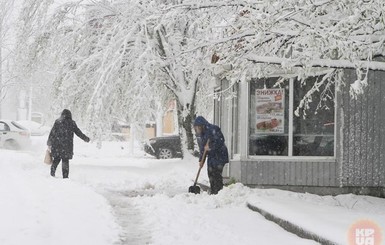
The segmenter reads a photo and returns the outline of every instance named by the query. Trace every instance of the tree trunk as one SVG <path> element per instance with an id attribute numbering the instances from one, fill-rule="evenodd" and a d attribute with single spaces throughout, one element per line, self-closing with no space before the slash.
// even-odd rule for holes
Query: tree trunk
<path id="1" fill-rule="evenodd" d="M 179 104 L 178 105 L 178 120 L 180 128 L 179 130 L 181 135 L 182 143 L 185 146 L 187 146 L 187 149 L 191 154 L 194 150 L 195 146 L 194 141 L 194 137 L 192 125 L 195 118 L 195 105 L 190 108 L 186 108 Z M 182 148 L 185 149 L 185 147 Z"/>

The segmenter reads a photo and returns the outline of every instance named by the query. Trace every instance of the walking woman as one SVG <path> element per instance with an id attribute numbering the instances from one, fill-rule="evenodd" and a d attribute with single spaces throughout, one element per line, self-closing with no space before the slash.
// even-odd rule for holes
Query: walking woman
<path id="1" fill-rule="evenodd" d="M 52 129 L 49 136 L 47 144 L 51 152 L 51 156 L 53 157 L 53 162 L 51 168 L 51 176 L 55 177 L 56 169 L 58 165 L 62 160 L 62 170 L 63 178 L 68 178 L 69 172 L 69 161 L 73 156 L 73 139 L 75 134 L 80 138 L 86 142 L 90 141 L 89 137 L 83 134 L 76 124 L 72 119 L 72 114 L 68 109 L 64 109 L 62 113 L 60 118 L 56 120 Z"/>

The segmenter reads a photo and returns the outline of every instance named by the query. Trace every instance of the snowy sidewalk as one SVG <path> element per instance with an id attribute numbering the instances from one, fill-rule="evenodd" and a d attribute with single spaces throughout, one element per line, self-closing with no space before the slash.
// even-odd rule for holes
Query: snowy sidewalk
<path id="1" fill-rule="evenodd" d="M 28 153 L 0 150 L 1 159 L 0 164 L 0 245 L 19 245 L 23 244 L 40 245 L 62 245 L 77 244 L 110 245 L 114 244 L 118 237 L 120 229 L 115 220 L 108 202 L 100 195 L 96 193 L 92 189 L 74 182 L 70 179 L 65 180 L 58 178 L 53 178 L 48 175 L 48 166 L 43 165 L 40 156 L 34 156 Z"/>
<path id="2" fill-rule="evenodd" d="M 337 244 L 347 244 L 347 234 L 350 227 L 356 222 L 360 220 L 371 220 L 381 227 L 384 234 L 385 222 L 385 199 L 366 196 L 348 195 L 342 195 L 334 197 L 330 196 L 323 196 L 268 189 L 270 190 L 259 190 L 248 198 L 248 203 L 256 208 L 261 210 L 301 228 L 307 232 L 311 233 Z"/>
<path id="3" fill-rule="evenodd" d="M 217 244 L 230 245 L 234 244 L 251 245 L 286 244 L 290 245 L 317 244 L 313 241 L 304 239 L 290 233 L 256 213 L 246 207 L 247 196 L 255 191 L 239 184 L 226 188 L 218 196 L 210 196 L 205 193 L 198 195 L 188 194 L 188 188 L 193 182 L 198 166 L 196 158 L 180 160 L 181 159 L 161 160 L 140 156 L 140 153 L 134 156 L 127 155 L 124 146 L 116 143 L 107 143 L 96 155 L 92 145 L 87 145 L 88 149 L 82 149 L 82 155 L 74 158 L 71 178 L 75 181 L 92 187 L 105 196 L 113 206 L 118 222 L 122 227 L 121 244 L 151 244 L 162 245 L 179 244 L 183 245 L 202 244 Z M 203 171 L 199 181 L 207 184 L 208 180 L 207 173 Z"/>
<path id="4" fill-rule="evenodd" d="M 139 245 L 150 244 L 151 238 L 151 234 L 148 227 L 143 223 L 143 219 L 142 215 L 140 211 L 132 202 L 130 195 L 136 195 L 136 193 L 128 193 L 112 191 L 107 191 L 103 194 L 114 210 L 114 213 L 120 226 L 121 226 L 120 241 L 115 244 L 120 245 Z"/>
<path id="5" fill-rule="evenodd" d="M 188 245 L 199 244 L 217 244 L 230 245 L 235 244 L 250 245 L 261 244 L 259 245 L 284 244 L 292 245 L 313 244 L 317 244 L 314 241 L 303 239 L 282 229 L 282 228 L 272 222 L 268 221 L 259 214 L 249 210 L 246 206 L 246 199 L 253 190 L 238 184 L 226 188 L 217 195 L 210 196 L 206 192 L 199 195 L 188 194 L 186 188 L 180 190 L 180 194 L 174 195 L 168 195 L 167 192 L 149 197 L 144 196 L 133 198 L 134 202 L 144 215 L 144 221 L 152 230 L 152 244 L 159 244 L 163 245 L 178 244 Z"/>
<path id="6" fill-rule="evenodd" d="M 148 244 L 165 245 L 176 244 L 187 245 L 191 244 L 256 245 L 285 244 L 289 245 L 318 244 L 311 240 L 303 239 L 285 230 L 276 224 L 267 220 L 261 215 L 248 209 L 248 202 L 337 243 L 346 244 L 346 231 L 353 222 L 359 219 L 372 219 L 385 228 L 385 200 L 365 196 L 345 195 L 334 197 L 326 197 L 275 190 L 251 189 L 240 184 L 235 184 L 225 188 L 217 195 L 210 195 L 203 193 L 199 195 L 189 194 L 187 190 L 193 182 L 197 168 L 196 158 L 186 159 L 158 160 L 144 156 L 141 152 L 133 156 L 128 153 L 123 142 L 107 142 L 101 150 L 90 144 L 78 144 L 77 152 L 82 152 L 76 155 L 70 166 L 70 180 L 49 177 L 49 167 L 42 164 L 43 154 L 36 155 L 32 152 L 15 152 L 0 150 L 1 159 L 0 168 L 0 245 L 18 245 L 26 243 L 33 245 L 57 245 L 80 244 L 107 245 Z M 199 182 L 208 183 L 207 172 L 203 171 Z M 44 147 L 36 152 L 44 153 Z M 57 177 L 61 174 L 58 168 Z"/>

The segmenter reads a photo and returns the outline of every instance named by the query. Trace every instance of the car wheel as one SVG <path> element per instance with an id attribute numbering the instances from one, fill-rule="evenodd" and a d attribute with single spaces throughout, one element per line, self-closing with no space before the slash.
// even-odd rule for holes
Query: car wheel
<path id="1" fill-rule="evenodd" d="M 158 158 L 161 159 L 169 159 L 173 157 L 173 153 L 171 149 L 167 148 L 161 148 L 160 150 L 159 148 Z"/>
<path id="2" fill-rule="evenodd" d="M 11 140 L 9 140 L 4 143 L 4 148 L 8 150 L 17 150 L 19 149 L 19 145 L 15 142 L 17 141 Z"/>

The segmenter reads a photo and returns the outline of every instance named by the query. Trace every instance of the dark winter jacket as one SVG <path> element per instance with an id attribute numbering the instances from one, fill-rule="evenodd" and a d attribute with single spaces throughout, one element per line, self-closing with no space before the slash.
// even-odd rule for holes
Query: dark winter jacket
<path id="1" fill-rule="evenodd" d="M 209 146 L 210 150 L 208 153 L 208 160 L 207 162 L 208 166 L 213 166 L 224 165 L 229 162 L 228 150 L 225 144 L 225 140 L 220 128 L 218 126 L 210 124 L 205 118 L 200 116 L 195 119 L 194 126 L 203 126 L 204 129 L 201 135 L 197 135 L 198 143 L 200 150 L 200 162 L 204 152 L 204 147 L 209 139 Z"/>
<path id="2" fill-rule="evenodd" d="M 71 111 L 67 110 L 64 110 L 60 118 L 56 120 L 54 125 L 50 133 L 47 144 L 49 146 L 51 146 L 51 154 L 53 158 L 72 159 L 73 155 L 73 143 L 74 133 L 80 138 L 88 143 L 90 140 L 87 136 L 83 134 L 76 124 L 72 119 Z"/>

